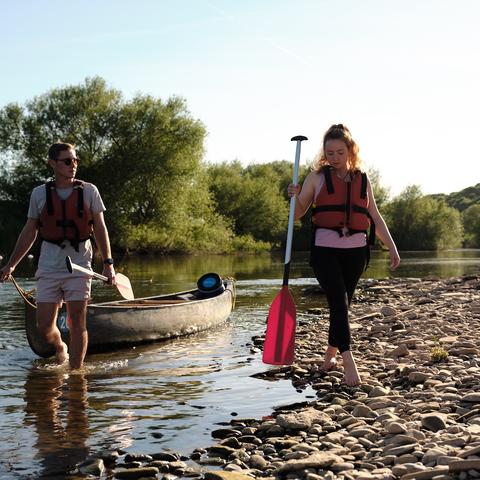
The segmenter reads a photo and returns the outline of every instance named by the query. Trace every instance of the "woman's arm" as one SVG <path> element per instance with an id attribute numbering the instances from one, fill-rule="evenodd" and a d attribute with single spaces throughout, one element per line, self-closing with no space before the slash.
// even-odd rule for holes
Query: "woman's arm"
<path id="1" fill-rule="evenodd" d="M 384 219 L 378 210 L 371 185 L 370 181 L 368 179 L 367 187 L 369 199 L 369 205 L 368 210 L 372 219 L 375 224 L 376 234 L 388 249 L 390 254 L 390 263 L 391 269 L 396 269 L 400 263 L 400 258 L 395 244 L 392 238 Z"/>
<path id="2" fill-rule="evenodd" d="M 315 186 L 318 181 L 318 176 L 319 174 L 315 172 L 311 172 L 306 178 L 303 184 L 303 186 L 291 184 L 289 185 L 287 190 L 290 197 L 297 196 L 295 204 L 295 220 L 303 217 L 308 210 L 314 199 Z"/>

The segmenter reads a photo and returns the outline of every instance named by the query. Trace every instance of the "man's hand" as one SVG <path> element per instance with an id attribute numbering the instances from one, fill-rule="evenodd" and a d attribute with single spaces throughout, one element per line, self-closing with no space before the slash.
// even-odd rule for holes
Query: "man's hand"
<path id="1" fill-rule="evenodd" d="M 108 278 L 108 283 L 114 285 L 116 285 L 115 278 L 115 271 L 113 265 L 108 264 L 104 264 L 103 270 L 102 274 Z"/>
<path id="2" fill-rule="evenodd" d="M 9 279 L 15 268 L 15 267 L 10 266 L 6 265 L 1 269 L 0 270 L 0 283 L 2 283 L 8 280 L 10 280 Z"/>

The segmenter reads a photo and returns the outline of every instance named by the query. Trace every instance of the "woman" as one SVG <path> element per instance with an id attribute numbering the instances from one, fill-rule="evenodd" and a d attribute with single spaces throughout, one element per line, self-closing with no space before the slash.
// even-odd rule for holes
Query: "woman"
<path id="1" fill-rule="evenodd" d="M 377 208 L 370 182 L 365 174 L 360 171 L 359 147 L 353 139 L 349 130 L 341 124 L 330 126 L 324 136 L 322 148 L 314 164 L 312 172 L 307 176 L 302 187 L 292 184 L 288 186 L 289 197 L 297 196 L 295 207 L 295 219 L 301 218 L 313 204 L 312 219 L 314 226 L 314 238 L 312 242 L 312 266 L 316 277 L 326 294 L 330 311 L 330 321 L 328 343 L 323 366 L 324 371 L 332 369 L 336 364 L 337 351 L 342 355 L 345 383 L 350 386 L 358 386 L 361 381 L 350 347 L 350 331 L 348 319 L 348 308 L 358 281 L 368 262 L 369 250 L 367 243 L 367 231 L 370 226 L 370 233 L 375 232 L 389 250 L 391 268 L 396 269 L 400 262 L 399 254 L 385 222 Z M 370 241 L 374 241 L 371 234 Z"/>

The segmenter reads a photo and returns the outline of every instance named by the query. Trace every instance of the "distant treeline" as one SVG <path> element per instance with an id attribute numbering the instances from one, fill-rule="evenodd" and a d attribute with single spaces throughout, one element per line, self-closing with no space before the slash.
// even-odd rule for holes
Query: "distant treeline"
<path id="1" fill-rule="evenodd" d="M 77 176 L 98 186 L 107 208 L 106 217 L 113 246 L 117 251 L 143 253 L 177 253 L 258 251 L 280 248 L 285 239 L 289 207 L 286 188 L 292 177 L 292 161 L 281 161 L 243 166 L 237 161 L 209 165 L 203 161 L 206 130 L 200 120 L 192 118 L 183 99 L 174 96 L 166 101 L 146 95 L 138 95 L 127 101 L 119 91 L 108 87 L 103 79 L 95 76 L 80 85 L 54 89 L 21 105 L 9 104 L 0 110 L 0 253 L 6 255 L 11 251 L 26 217 L 30 190 L 52 176 L 46 161 L 46 152 L 51 143 L 61 140 L 75 144 L 81 161 Z M 465 246 L 480 247 L 480 184 L 452 195 L 424 196 L 418 187 L 411 186 L 391 200 L 387 189 L 381 186 L 378 171 L 369 171 L 379 207 L 386 218 L 399 249 L 441 249 Z M 311 237 L 310 221 L 307 215 L 296 227 L 294 249 L 308 249 Z M 308 174 L 308 167 L 301 167 L 300 181 Z"/>

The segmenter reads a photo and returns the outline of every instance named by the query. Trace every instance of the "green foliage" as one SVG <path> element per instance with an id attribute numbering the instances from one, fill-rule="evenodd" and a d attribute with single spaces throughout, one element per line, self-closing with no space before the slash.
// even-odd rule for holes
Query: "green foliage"
<path id="1" fill-rule="evenodd" d="M 0 200 L 0 254 L 5 257 L 10 253 L 23 226 L 26 220 L 26 209 L 15 203 L 10 201 Z"/>
<path id="2" fill-rule="evenodd" d="M 209 166 L 210 188 L 216 203 L 217 211 L 232 222 L 233 228 L 237 236 L 251 235 L 254 239 L 278 245 L 283 240 L 288 220 L 288 204 L 285 197 L 286 186 L 288 182 L 286 178 L 287 162 L 281 162 L 243 167 L 238 160 Z"/>
<path id="3" fill-rule="evenodd" d="M 454 192 L 448 195 L 444 194 L 440 194 L 432 195 L 433 198 L 438 199 L 444 199 L 448 205 L 462 212 L 471 206 L 476 205 L 480 205 L 480 182 L 476 186 L 468 187 L 458 192 Z"/>
<path id="4" fill-rule="evenodd" d="M 106 217 L 113 246 L 124 251 L 152 252 L 203 252 L 262 251 L 282 245 L 286 237 L 289 208 L 287 186 L 292 180 L 292 161 L 281 161 L 243 166 L 237 161 L 207 166 L 203 163 L 205 128 L 199 120 L 192 118 L 183 99 L 175 97 L 163 100 L 146 95 L 138 95 L 127 101 L 119 91 L 108 87 L 102 78 L 94 77 L 79 85 L 54 89 L 21 105 L 11 103 L 0 110 L 0 254 L 11 250 L 24 221 L 31 189 L 52 175 L 45 158 L 49 145 L 60 140 L 75 144 L 81 161 L 78 177 L 97 185 L 107 207 Z M 466 247 L 480 247 L 480 184 L 449 195 L 423 196 L 419 188 L 412 185 L 390 202 L 388 189 L 382 186 L 378 170 L 370 169 L 368 173 L 378 207 L 385 217 L 399 249 L 437 249 L 454 248 L 462 245 L 464 229 Z M 309 212 L 295 226 L 293 249 L 307 250 L 310 246 L 311 236 L 310 216 Z M 303 182 L 310 168 L 300 166 L 299 183 Z"/>
<path id="5" fill-rule="evenodd" d="M 257 253 L 269 251 L 271 250 L 271 244 L 267 242 L 256 240 L 249 234 L 246 235 L 236 236 L 233 241 L 233 252 L 244 252 Z"/>
<path id="6" fill-rule="evenodd" d="M 28 195 L 34 186 L 44 182 L 51 173 L 46 161 L 46 152 L 51 143 L 60 140 L 75 144 L 81 161 L 78 177 L 97 185 L 107 207 L 107 219 L 113 244 L 122 250 L 156 251 L 160 252 L 183 251 L 193 252 L 205 250 L 224 251 L 232 248 L 232 233 L 229 222 L 214 211 L 202 160 L 205 129 L 201 122 L 191 117 L 183 99 L 174 97 L 164 101 L 140 94 L 127 102 L 119 91 L 107 87 L 103 78 L 86 79 L 85 84 L 55 89 L 29 102 L 23 107 L 8 105 L 0 111 L 0 156 L 9 167 L 0 182 L 2 194 L 1 200 L 11 202 L 21 208 L 28 204 Z"/>
<path id="7" fill-rule="evenodd" d="M 375 201 L 380 212 L 383 212 L 385 205 L 388 203 L 390 195 L 390 189 L 386 187 L 381 185 L 381 178 L 380 174 L 378 170 L 373 168 L 368 168 L 367 173 L 369 179 L 371 184 Z"/>
<path id="8" fill-rule="evenodd" d="M 217 211 L 223 216 L 229 219 L 235 231 L 237 248 L 242 250 L 251 244 L 251 238 L 260 243 L 255 247 L 251 246 L 247 249 L 265 249 L 267 244 L 278 248 L 285 241 L 288 222 L 290 200 L 287 194 L 287 185 L 292 182 L 293 164 L 288 161 L 278 161 L 262 164 L 254 164 L 244 168 L 237 160 L 209 166 L 210 188 L 215 199 Z M 296 226 L 293 248 L 302 249 L 304 245 L 303 239 L 304 235 L 310 236 L 310 226 L 308 221 L 303 221 Z M 299 183 L 303 181 L 308 172 L 307 167 L 300 166 Z M 308 248 L 309 240 L 305 246 Z"/>
<path id="9" fill-rule="evenodd" d="M 441 362 L 447 359 L 449 355 L 449 354 L 444 348 L 440 346 L 436 346 L 431 349 L 430 353 L 430 357 L 432 362 Z"/>
<path id="10" fill-rule="evenodd" d="M 414 185 L 408 187 L 397 197 L 385 207 L 387 223 L 398 248 L 402 250 L 437 250 L 460 247 L 462 243 L 463 231 L 460 213 L 456 210 L 450 207 L 443 200 L 436 200 L 430 197 L 423 196 L 419 187 Z"/>
<path id="11" fill-rule="evenodd" d="M 462 212 L 462 216 L 465 235 L 465 246 L 471 248 L 480 248 L 480 203 L 476 204 L 477 205 L 472 205 Z"/>

